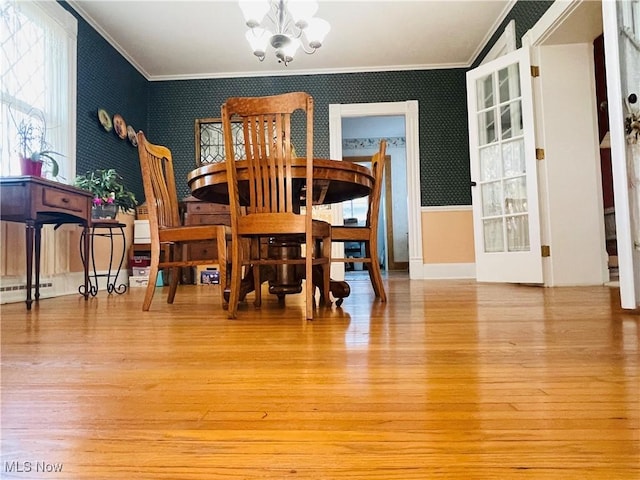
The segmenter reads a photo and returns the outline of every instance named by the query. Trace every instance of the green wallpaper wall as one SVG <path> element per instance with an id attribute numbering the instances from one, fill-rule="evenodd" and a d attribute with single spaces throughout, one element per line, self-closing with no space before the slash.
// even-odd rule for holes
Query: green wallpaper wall
<path id="1" fill-rule="evenodd" d="M 141 203 L 144 198 L 137 149 L 127 140 L 120 139 L 114 131 L 106 132 L 98 121 L 97 110 L 103 107 L 111 116 L 118 113 L 137 130 L 146 128 L 147 108 L 147 93 L 150 83 L 72 8 L 65 2 L 59 2 L 78 19 L 77 64 L 77 159 L 76 172 L 81 173 L 97 168 L 115 168 L 123 177 L 126 186 L 135 193 Z"/>
<path id="2" fill-rule="evenodd" d="M 150 141 L 168 146 L 173 151 L 180 196 L 187 196 L 186 174 L 195 167 L 194 122 L 196 118 L 218 116 L 220 106 L 227 97 L 265 95 L 301 90 L 311 93 L 315 100 L 315 148 L 318 155 L 329 156 L 328 106 L 332 103 L 360 103 L 417 100 L 419 104 L 421 206 L 470 205 L 468 138 L 466 103 L 465 69 L 457 69 L 318 75 L 148 82 L 65 2 L 60 2 L 78 18 L 78 173 L 93 168 L 115 167 L 124 176 L 128 186 L 143 200 L 142 187 L 136 149 L 127 142 L 103 130 L 97 120 L 96 110 L 103 107 L 111 114 L 119 113 L 137 129 L 145 130 Z M 494 36 L 478 56 L 477 65 L 491 47 L 510 19 L 515 19 L 518 45 L 522 36 L 554 2 L 520 0 L 514 6 Z"/>
<path id="3" fill-rule="evenodd" d="M 463 69 L 276 77 L 260 77 L 182 81 L 152 82 L 149 97 L 149 127 L 148 136 L 152 141 L 166 144 L 173 151 L 177 178 L 186 178 L 186 174 L 195 167 L 194 126 L 195 117 L 219 117 L 220 106 L 228 96 L 270 95 L 290 91 L 305 91 L 313 95 L 315 108 L 314 137 L 315 153 L 320 156 L 329 156 L 329 103 L 344 103 L 392 102 L 418 99 L 420 115 L 421 192 L 423 205 L 470 204 L 468 146 L 466 122 L 465 73 Z M 186 184 L 180 189 L 183 195 L 188 194 Z"/>

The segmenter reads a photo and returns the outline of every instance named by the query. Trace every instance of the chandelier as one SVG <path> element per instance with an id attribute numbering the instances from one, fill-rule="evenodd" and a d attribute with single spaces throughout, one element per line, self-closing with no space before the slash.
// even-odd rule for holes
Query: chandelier
<path id="1" fill-rule="evenodd" d="M 247 25 L 250 29 L 245 34 L 254 54 L 261 61 L 265 59 L 267 46 L 270 44 L 274 49 L 278 62 L 287 65 L 292 61 L 297 50 L 301 47 L 305 53 L 311 54 L 321 47 L 324 39 L 331 27 L 327 21 L 313 16 L 318 11 L 318 2 L 314 0 L 240 0 L 239 4 L 244 16 Z"/>

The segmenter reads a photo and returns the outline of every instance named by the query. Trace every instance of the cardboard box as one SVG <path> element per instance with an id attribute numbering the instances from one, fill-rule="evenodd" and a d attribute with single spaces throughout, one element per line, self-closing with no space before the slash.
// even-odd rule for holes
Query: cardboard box
<path id="1" fill-rule="evenodd" d="M 200 272 L 200 284 L 220 284 L 220 274 L 219 270 L 215 269 L 208 269 Z"/>
<path id="2" fill-rule="evenodd" d="M 150 265 L 150 260 L 151 262 L 150 256 L 146 255 L 141 255 L 143 256 L 133 256 L 130 263 L 131 263 L 130 267 L 132 268 L 136 267 L 138 268 L 149 267 Z"/>
<path id="3" fill-rule="evenodd" d="M 134 220 L 134 243 L 141 243 L 143 244 L 150 243 L 150 229 L 149 220 Z"/>
<path id="4" fill-rule="evenodd" d="M 129 287 L 132 288 L 143 287 L 147 287 L 149 281 L 149 277 L 134 276 L 130 276 L 129 279 Z"/>
<path id="5" fill-rule="evenodd" d="M 218 268 L 218 265 L 212 264 L 214 265 L 201 265 L 197 266 L 195 281 L 199 284 L 207 284 L 207 285 L 220 283 L 220 276 Z M 211 273 L 216 271 L 216 274 Z"/>
<path id="6" fill-rule="evenodd" d="M 148 266 L 146 267 L 134 267 L 136 266 L 132 267 L 132 276 L 139 277 L 148 277 L 150 272 L 150 268 Z"/>

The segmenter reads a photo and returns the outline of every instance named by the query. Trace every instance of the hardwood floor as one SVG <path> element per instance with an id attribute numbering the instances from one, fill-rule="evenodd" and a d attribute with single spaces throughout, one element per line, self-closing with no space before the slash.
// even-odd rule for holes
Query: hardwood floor
<path id="1" fill-rule="evenodd" d="M 608 287 L 547 289 L 527 286 L 478 284 L 473 281 L 411 281 L 400 275 L 386 279 L 389 303 L 375 303 L 368 280 L 356 280 L 341 309 L 321 309 L 313 322 L 305 321 L 302 295 L 288 297 L 286 309 L 265 292 L 262 309 L 255 312 L 251 303 L 241 306 L 237 320 L 228 320 L 214 286 L 180 287 L 174 305 L 168 305 L 160 288 L 149 312 L 140 311 L 145 289 L 138 288 L 122 296 L 100 294 L 86 303 L 79 295 L 43 300 L 29 313 L 23 303 L 1 306 L 2 413 L 2 478 L 39 479 L 331 479 L 427 480 L 436 479 L 640 479 L 640 314 L 619 310 L 618 290 Z"/>

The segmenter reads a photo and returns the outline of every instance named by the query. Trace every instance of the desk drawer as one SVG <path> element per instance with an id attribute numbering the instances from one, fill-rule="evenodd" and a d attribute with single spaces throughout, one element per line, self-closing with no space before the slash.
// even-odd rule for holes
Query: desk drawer
<path id="1" fill-rule="evenodd" d="M 189 215 L 185 220 L 185 225 L 224 225 L 231 226 L 230 215 L 228 214 L 203 214 L 201 215 Z"/>
<path id="2" fill-rule="evenodd" d="M 218 204 L 207 202 L 185 202 L 186 206 L 186 212 L 190 214 L 198 215 L 209 214 L 229 214 L 230 210 L 228 205 Z"/>
<path id="3" fill-rule="evenodd" d="M 217 259 L 217 243 L 215 240 L 210 242 L 193 244 L 189 245 L 189 258 L 192 260 L 210 260 Z"/>
<path id="4" fill-rule="evenodd" d="M 72 212 L 83 212 L 86 210 L 87 200 L 85 197 L 70 194 L 63 191 L 44 189 L 42 192 L 42 204 L 45 206 Z"/>

